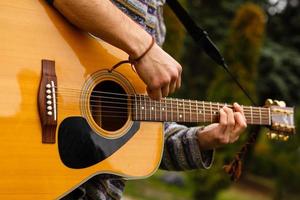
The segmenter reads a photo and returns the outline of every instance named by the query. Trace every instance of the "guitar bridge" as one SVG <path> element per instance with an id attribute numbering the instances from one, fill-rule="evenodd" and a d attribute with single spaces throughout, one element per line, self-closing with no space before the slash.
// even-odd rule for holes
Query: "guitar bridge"
<path id="1" fill-rule="evenodd" d="M 42 60 L 42 72 L 41 79 L 39 87 L 38 96 L 38 106 L 40 118 L 42 129 L 42 143 L 48 143 L 52 144 L 55 143 L 57 123 L 57 104 L 56 97 L 57 79 L 55 71 L 55 62 L 50 60 Z"/>

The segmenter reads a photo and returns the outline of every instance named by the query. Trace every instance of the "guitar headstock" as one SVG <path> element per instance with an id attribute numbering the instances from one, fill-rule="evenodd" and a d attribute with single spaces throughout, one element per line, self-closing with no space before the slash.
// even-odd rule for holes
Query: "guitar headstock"
<path id="1" fill-rule="evenodd" d="M 265 104 L 265 108 L 266 107 L 270 108 L 270 113 L 271 121 L 270 132 L 266 135 L 271 139 L 286 141 L 288 140 L 289 136 L 294 135 L 296 132 L 294 122 L 294 108 L 292 107 L 286 107 L 285 101 L 281 101 L 268 99 Z"/>

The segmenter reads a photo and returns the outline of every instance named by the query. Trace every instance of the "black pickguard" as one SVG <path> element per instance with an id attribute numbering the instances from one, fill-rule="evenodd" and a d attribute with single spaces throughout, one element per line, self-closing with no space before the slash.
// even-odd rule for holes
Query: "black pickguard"
<path id="1" fill-rule="evenodd" d="M 108 139 L 101 136 L 93 131 L 85 119 L 81 117 L 71 117 L 67 118 L 60 124 L 58 132 L 58 145 L 60 157 L 62 161 L 67 167 L 72 168 L 79 169 L 88 167 L 98 163 L 104 160 L 110 156 L 126 143 L 139 129 L 140 125 L 140 122 L 134 122 L 132 126 L 126 134 L 119 138 L 115 139 Z"/>

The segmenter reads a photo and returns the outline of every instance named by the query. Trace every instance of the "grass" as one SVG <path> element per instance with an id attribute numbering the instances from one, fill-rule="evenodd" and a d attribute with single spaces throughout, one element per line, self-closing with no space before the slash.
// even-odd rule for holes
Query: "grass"
<path id="1" fill-rule="evenodd" d="M 242 189 L 237 186 L 233 186 L 226 190 L 220 192 L 218 195 L 216 200 L 253 200 L 255 197 L 255 200 L 269 200 L 273 199 L 269 196 L 255 191 L 246 190 Z"/>
<path id="2" fill-rule="evenodd" d="M 161 181 L 161 176 L 163 172 L 158 171 L 155 175 L 150 178 L 144 180 L 140 180 L 128 181 L 126 184 L 125 195 L 127 195 L 131 197 L 131 199 L 146 200 L 161 200 L 159 199 L 168 200 L 192 200 L 190 190 L 187 189 L 189 188 L 175 186 L 166 184 Z"/>
<path id="3" fill-rule="evenodd" d="M 193 200 L 191 190 L 186 186 L 180 187 L 166 184 L 161 181 L 161 177 L 164 172 L 159 171 L 155 175 L 148 179 L 142 180 L 128 181 L 126 185 L 125 194 L 125 200 Z M 255 200 L 271 200 L 272 193 L 268 192 L 267 193 L 264 189 L 260 189 L 260 184 L 255 186 L 252 184 L 239 184 L 234 184 L 229 188 L 220 192 L 217 196 L 216 200 L 253 200 L 255 197 Z M 266 183 L 266 180 L 261 180 L 257 177 L 259 179 L 255 179 L 263 183 L 262 185 L 266 184 L 270 185 L 272 183 Z M 254 179 L 252 176 L 251 179 Z"/>

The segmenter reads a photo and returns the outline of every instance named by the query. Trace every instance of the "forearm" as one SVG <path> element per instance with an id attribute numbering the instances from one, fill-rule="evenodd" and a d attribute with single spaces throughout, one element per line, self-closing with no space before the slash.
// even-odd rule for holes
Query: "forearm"
<path id="1" fill-rule="evenodd" d="M 69 21 L 81 29 L 91 33 L 96 36 L 128 53 L 131 57 L 135 58 L 145 51 L 151 42 L 151 36 L 136 23 L 133 21 L 108 0 L 55 0 L 54 5 Z"/>
<path id="2" fill-rule="evenodd" d="M 187 170 L 203 168 L 207 169 L 211 166 L 213 159 L 213 150 L 202 151 L 198 141 L 197 133 L 203 128 L 199 127 L 195 127 L 189 128 L 185 126 L 174 123 L 165 123 L 165 135 L 164 152 L 160 168 L 170 170 Z"/>

